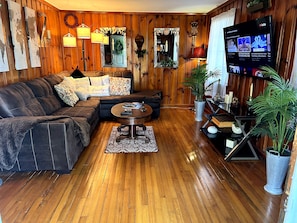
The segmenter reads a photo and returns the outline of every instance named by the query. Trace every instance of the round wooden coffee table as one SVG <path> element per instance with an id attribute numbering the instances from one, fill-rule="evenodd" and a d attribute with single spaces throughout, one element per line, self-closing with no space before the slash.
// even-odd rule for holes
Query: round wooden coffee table
<path id="1" fill-rule="evenodd" d="M 144 139 L 147 144 L 150 140 L 146 135 L 142 134 L 137 134 L 136 128 L 137 126 L 143 128 L 144 132 L 146 130 L 146 126 L 143 124 L 151 118 L 152 110 L 151 106 L 144 104 L 144 110 L 142 107 L 138 109 L 132 109 L 127 105 L 131 104 L 131 102 L 127 102 L 125 103 L 121 103 L 114 105 L 111 109 L 111 113 L 115 116 L 117 121 L 121 124 L 118 128 L 118 132 L 122 132 L 124 133 L 117 137 L 116 142 L 120 142 L 123 139 L 128 138 L 133 139 L 137 139 L 144 138 Z M 126 127 L 128 127 L 128 131 L 123 131 L 121 130 Z"/>

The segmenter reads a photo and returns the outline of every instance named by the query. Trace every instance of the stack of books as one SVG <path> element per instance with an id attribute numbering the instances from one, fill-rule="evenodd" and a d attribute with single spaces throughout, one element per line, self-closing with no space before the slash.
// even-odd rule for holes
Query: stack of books
<path id="1" fill-rule="evenodd" d="M 212 117 L 211 121 L 217 126 L 220 128 L 231 128 L 233 123 L 235 122 L 235 121 L 234 117 L 228 114 L 221 114 L 213 116 Z"/>

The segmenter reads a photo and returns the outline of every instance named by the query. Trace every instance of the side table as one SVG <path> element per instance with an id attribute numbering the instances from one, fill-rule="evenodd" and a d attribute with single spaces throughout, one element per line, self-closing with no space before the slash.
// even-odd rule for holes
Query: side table
<path id="1" fill-rule="evenodd" d="M 146 130 L 146 126 L 143 124 L 150 119 L 153 110 L 152 109 L 150 105 L 144 104 L 144 109 L 139 108 L 134 109 L 132 108 L 126 109 L 124 105 L 131 104 L 131 102 L 126 102 L 128 103 L 121 103 L 114 105 L 111 109 L 111 113 L 115 116 L 117 121 L 121 124 L 118 128 L 118 131 L 121 132 L 124 127 L 128 127 L 128 131 L 121 135 L 117 137 L 116 142 L 120 142 L 123 139 L 127 138 L 131 139 L 135 139 L 144 138 L 146 144 L 147 143 L 151 140 L 144 134 L 138 134 L 136 130 L 137 126 L 143 128 L 144 132 Z"/>
<path id="2" fill-rule="evenodd" d="M 217 115 L 220 113 L 226 113 L 233 116 L 235 121 L 240 128 L 242 132 L 242 136 L 238 143 L 226 154 L 224 159 L 225 161 L 238 160 L 258 160 L 259 158 L 251 142 L 250 142 L 252 127 L 246 132 L 245 126 L 242 122 L 251 122 L 255 120 L 255 116 L 251 115 L 247 113 L 247 109 L 239 108 L 235 109 L 235 110 L 230 107 L 230 104 L 220 103 L 216 103 L 213 99 L 207 98 L 206 102 L 210 109 L 212 113 L 207 115 L 207 120 L 200 129 L 206 134 L 207 138 L 208 136 L 207 131 L 207 127 L 211 122 L 212 117 Z M 250 156 L 235 156 L 239 151 L 244 149 L 249 150 Z M 228 136 L 231 137 L 231 134 L 222 135 L 224 133 L 216 133 L 220 135 L 225 141 Z M 215 137 L 211 139 L 214 143 L 216 139 Z"/>

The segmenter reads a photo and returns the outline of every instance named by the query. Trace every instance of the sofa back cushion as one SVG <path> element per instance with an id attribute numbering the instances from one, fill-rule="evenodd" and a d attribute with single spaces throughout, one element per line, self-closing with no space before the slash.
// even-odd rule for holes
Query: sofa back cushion
<path id="1" fill-rule="evenodd" d="M 110 77 L 110 95 L 129 95 L 131 92 L 131 80 L 130 78 L 118 77 Z"/>
<path id="2" fill-rule="evenodd" d="M 22 82 L 17 82 L 19 83 L 12 84 L 5 87 L 0 88 L 0 116 L 4 118 L 10 117 L 21 116 L 42 116 L 46 114 L 40 103 L 34 95 L 32 91 L 26 84 Z"/>
<path id="3" fill-rule="evenodd" d="M 128 70 L 123 71 L 109 72 L 100 71 L 102 72 L 97 72 L 98 76 L 102 76 L 102 78 L 105 74 L 105 76 L 114 77 L 129 78 L 130 82 L 130 94 L 134 93 L 134 80 L 132 71 Z M 91 86 L 92 84 L 92 79 L 90 78 Z M 110 82 L 110 79 L 109 80 Z"/>
<path id="4" fill-rule="evenodd" d="M 29 86 L 37 99 L 40 103 L 44 110 L 47 115 L 51 114 L 62 107 L 62 106 L 59 99 L 58 99 L 54 93 L 52 86 L 43 78 L 39 78 L 26 82 L 27 86 Z"/>
<path id="5" fill-rule="evenodd" d="M 57 74 L 58 75 L 54 74 L 50 74 L 50 75 L 44 77 L 44 78 L 52 87 L 57 84 L 58 84 L 63 81 L 64 77 L 64 76 Z"/>

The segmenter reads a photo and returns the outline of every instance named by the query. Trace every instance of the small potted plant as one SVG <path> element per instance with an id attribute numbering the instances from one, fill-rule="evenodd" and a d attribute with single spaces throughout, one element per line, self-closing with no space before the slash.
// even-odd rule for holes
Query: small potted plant
<path id="1" fill-rule="evenodd" d="M 195 102 L 194 100 L 195 106 L 196 116 L 195 120 L 198 121 L 202 121 L 202 117 L 205 105 L 205 91 L 206 91 L 216 82 L 220 80 L 216 80 L 212 82 L 206 86 L 205 85 L 206 82 L 209 78 L 217 76 L 219 73 L 218 71 L 212 72 L 213 71 L 208 71 L 207 66 L 207 64 L 202 64 L 204 65 L 199 65 L 195 68 L 192 69 L 190 76 L 185 78 L 185 80 L 183 84 L 191 89 L 191 93 L 195 96 Z"/>
<path id="2" fill-rule="evenodd" d="M 268 136 L 272 141 L 272 146 L 266 149 L 266 160 L 267 184 L 263 187 L 269 193 L 277 195 L 282 193 L 282 186 L 288 167 L 290 156 L 290 151 L 288 147 L 293 140 L 297 122 L 296 118 L 297 112 L 297 91 L 288 81 L 281 77 L 279 75 L 273 68 L 265 66 L 260 68 L 263 70 L 264 77 L 268 78 L 268 83 L 262 94 L 253 99 L 252 101 L 248 102 L 256 118 L 256 124 L 252 131 L 252 134 L 258 136 Z"/>

